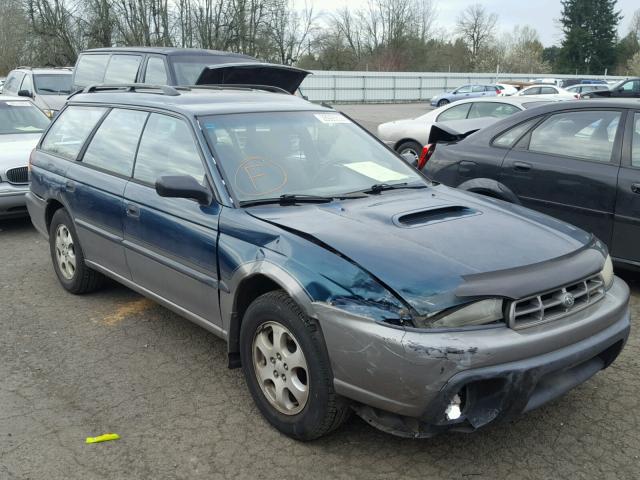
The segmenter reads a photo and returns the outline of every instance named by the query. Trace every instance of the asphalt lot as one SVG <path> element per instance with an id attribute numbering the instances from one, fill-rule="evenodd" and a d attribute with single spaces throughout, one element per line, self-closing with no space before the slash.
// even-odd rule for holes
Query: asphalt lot
<path id="1" fill-rule="evenodd" d="M 492 426 L 473 434 L 450 434 L 419 441 L 396 438 L 377 431 L 355 417 L 340 430 L 313 443 L 301 444 L 279 434 L 264 421 L 250 398 L 240 370 L 227 370 L 225 344 L 213 335 L 123 287 L 113 284 L 96 293 L 83 296 L 72 296 L 61 289 L 51 267 L 48 246 L 26 220 L 0 221 L 0 479 L 133 479 L 312 478 L 533 479 L 637 479 L 640 475 L 640 334 L 633 328 L 630 341 L 615 364 L 560 399 L 513 422 Z M 371 129 L 376 122 L 417 115 L 428 108 L 423 105 L 340 106 Z M 640 317 L 640 275 L 624 274 L 633 291 L 634 325 Z M 86 446 L 84 437 L 115 431 L 121 440 Z"/>

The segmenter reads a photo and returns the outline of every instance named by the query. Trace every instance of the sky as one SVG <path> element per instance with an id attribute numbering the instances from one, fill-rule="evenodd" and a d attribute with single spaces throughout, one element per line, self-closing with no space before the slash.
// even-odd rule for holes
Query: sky
<path id="1" fill-rule="evenodd" d="M 558 20 L 561 13 L 561 7 L 560 0 L 434 0 L 437 11 L 436 28 L 443 28 L 449 31 L 453 31 L 457 17 L 460 11 L 472 4 L 479 3 L 485 6 L 488 11 L 498 14 L 498 22 L 497 26 L 499 31 L 511 31 L 515 26 L 528 24 L 536 29 L 544 46 L 559 45 L 561 41 L 562 36 Z M 366 5 L 367 0 L 310 0 L 316 10 L 330 12 L 348 5 L 353 8 Z M 621 38 L 628 33 L 630 20 L 635 10 L 640 8 L 639 0 L 618 0 L 617 4 L 624 17 L 619 26 L 619 34 Z"/>

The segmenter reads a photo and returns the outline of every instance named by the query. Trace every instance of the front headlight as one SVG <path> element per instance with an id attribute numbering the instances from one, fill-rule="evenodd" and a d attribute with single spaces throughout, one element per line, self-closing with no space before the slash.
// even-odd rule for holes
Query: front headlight
<path id="1" fill-rule="evenodd" d="M 612 285 L 614 280 L 614 273 L 613 264 L 610 255 L 608 255 L 605 261 L 605 263 L 601 272 L 602 277 L 604 282 L 605 289 L 609 289 Z"/>
<path id="2" fill-rule="evenodd" d="M 471 304 L 456 310 L 431 322 L 425 322 L 425 327 L 432 328 L 454 328 L 459 327 L 489 324 L 503 319 L 503 299 L 486 299 Z"/>

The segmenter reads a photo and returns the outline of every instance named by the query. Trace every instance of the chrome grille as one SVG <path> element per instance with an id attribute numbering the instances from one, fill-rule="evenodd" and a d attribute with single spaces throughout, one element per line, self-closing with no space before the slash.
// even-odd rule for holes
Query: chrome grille
<path id="1" fill-rule="evenodd" d="M 28 173 L 28 167 L 19 167 L 17 168 L 10 169 L 6 171 L 6 177 L 8 182 L 14 184 L 25 184 L 29 182 Z"/>
<path id="2" fill-rule="evenodd" d="M 509 309 L 508 321 L 511 328 L 518 329 L 553 321 L 581 310 L 603 298 L 605 293 L 604 282 L 600 273 L 575 283 L 570 284 L 560 288 L 523 299 L 514 301 L 510 304 Z"/>

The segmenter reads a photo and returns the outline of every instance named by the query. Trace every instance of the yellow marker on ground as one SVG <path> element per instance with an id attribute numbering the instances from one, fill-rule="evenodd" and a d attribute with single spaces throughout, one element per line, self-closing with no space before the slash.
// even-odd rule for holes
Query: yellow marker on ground
<path id="1" fill-rule="evenodd" d="M 95 437 L 87 437 L 86 439 L 86 443 L 89 444 L 97 443 L 119 439 L 121 437 L 117 434 L 113 433 L 107 433 L 109 434 L 105 434 Z"/>

